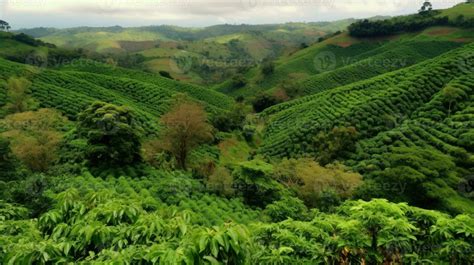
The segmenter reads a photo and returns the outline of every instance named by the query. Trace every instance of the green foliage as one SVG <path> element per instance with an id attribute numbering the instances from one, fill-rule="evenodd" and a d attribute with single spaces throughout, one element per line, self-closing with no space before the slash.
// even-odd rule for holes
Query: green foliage
<path id="1" fill-rule="evenodd" d="M 266 60 L 262 65 L 261 67 L 261 71 L 264 76 L 267 76 L 273 74 L 275 67 L 274 62 L 270 60 Z"/>
<path id="2" fill-rule="evenodd" d="M 258 113 L 263 111 L 268 108 L 277 104 L 281 102 L 275 97 L 275 96 L 264 93 L 260 93 L 262 94 L 257 95 L 253 101 L 252 100 L 252 105 L 256 113 L 257 112 Z"/>
<path id="3" fill-rule="evenodd" d="M 165 71 L 160 71 L 159 74 L 163 77 L 170 79 L 174 79 L 173 78 L 170 74 L 169 72 Z"/>
<path id="4" fill-rule="evenodd" d="M 335 160 L 340 159 L 346 157 L 348 153 L 352 152 L 355 148 L 355 144 L 357 137 L 357 130 L 353 127 L 334 127 L 331 131 L 327 132 L 321 132 L 315 136 L 313 140 L 315 148 L 316 154 L 316 160 L 323 165 L 333 162 Z"/>
<path id="5" fill-rule="evenodd" d="M 416 148 L 401 147 L 393 149 L 391 153 L 384 154 L 382 160 L 386 163 L 384 171 L 375 171 L 367 176 L 374 180 L 376 186 L 385 185 L 389 187 L 399 187 L 399 190 L 387 191 L 374 189 L 374 187 L 364 189 L 371 194 L 365 194 L 365 196 L 374 197 L 382 196 L 393 201 L 404 201 L 411 204 L 431 208 L 438 208 L 443 205 L 444 198 L 452 196 L 455 192 L 459 179 L 456 173 L 455 165 L 449 156 L 439 153 L 438 151 L 426 148 Z M 374 182 L 368 182 L 367 185 L 374 185 Z"/>
<path id="6" fill-rule="evenodd" d="M 441 92 L 443 99 L 443 103 L 448 106 L 448 115 L 450 115 L 452 110 L 452 109 L 456 107 L 456 103 L 461 100 L 467 96 L 465 92 L 465 91 L 460 88 L 455 87 L 451 86 L 446 86 Z"/>
<path id="7" fill-rule="evenodd" d="M 3 201 L 0 201 L 0 221 L 16 220 L 25 219 L 28 215 L 28 209 L 11 204 Z"/>
<path id="8" fill-rule="evenodd" d="M 236 104 L 231 110 L 230 112 L 225 112 L 215 116 L 212 122 L 213 126 L 220 131 L 225 132 L 230 132 L 236 130 L 241 130 L 244 125 L 245 119 L 247 114 L 247 110 L 243 104 Z"/>
<path id="9" fill-rule="evenodd" d="M 367 20 L 367 19 L 356 22 L 350 25 L 348 29 L 351 36 L 360 37 L 373 37 L 389 35 L 404 32 L 418 31 L 432 26 L 448 25 L 449 21 L 448 17 L 437 17 L 433 15 L 431 10 L 423 10 L 422 14 L 403 17 L 399 17 L 392 19 L 372 21 Z"/>
<path id="10" fill-rule="evenodd" d="M 320 92 L 341 86 L 346 85 L 371 78 L 381 74 L 386 73 L 410 66 L 434 57 L 462 45 L 452 41 L 432 40 L 430 39 L 426 40 L 414 38 L 407 40 L 385 42 L 379 46 L 369 50 L 370 47 L 368 43 L 364 44 L 367 50 L 363 50 L 359 53 L 356 49 L 352 55 L 349 50 L 344 52 L 337 50 L 334 54 L 337 56 L 335 69 L 330 69 L 324 72 L 315 74 L 298 82 L 294 85 L 301 95 L 308 95 Z M 347 49 L 361 44 L 355 44 Z"/>
<path id="11" fill-rule="evenodd" d="M 233 173 L 234 183 L 236 193 L 244 197 L 245 202 L 250 205 L 262 207 L 278 199 L 280 195 L 279 194 L 281 187 L 270 177 L 273 172 L 273 168 L 272 165 L 260 160 L 249 161 L 240 163 Z"/>
<path id="12" fill-rule="evenodd" d="M 405 262 L 415 260 L 424 260 L 436 263 L 444 262 L 465 263 L 473 258 L 472 254 L 474 218 L 468 215 L 460 215 L 454 218 L 438 212 L 424 210 L 403 204 L 393 204 L 385 200 L 359 201 L 348 201 L 336 209 L 335 214 L 308 213 L 299 200 L 288 197 L 268 205 L 265 211 L 250 210 L 239 200 L 230 200 L 203 194 L 197 181 L 181 175 L 154 172 L 149 176 L 141 179 L 121 178 L 100 179 L 87 175 L 81 177 L 52 179 L 54 183 L 47 192 L 54 202 L 51 208 L 37 219 L 27 219 L 28 210 L 9 203 L 0 202 L 0 259 L 5 263 L 46 263 L 59 262 L 94 263 L 124 263 L 128 262 L 178 264 L 223 264 L 319 264 L 353 262 Z M 241 166 L 253 172 L 271 172 L 271 168 L 262 162 L 250 162 Z M 261 223 L 262 213 L 282 222 L 274 223 Z M 284 220 L 288 216 L 303 220 Z"/>
<path id="13" fill-rule="evenodd" d="M 345 200 L 351 197 L 355 189 L 362 184 L 362 176 L 356 173 L 350 171 L 346 168 L 340 165 L 328 165 L 325 167 L 321 166 L 311 159 L 284 159 L 276 163 L 273 178 L 275 179 L 294 192 L 308 207 L 317 208 L 321 210 L 328 211 L 339 205 L 341 201 Z"/>
<path id="14" fill-rule="evenodd" d="M 131 110 L 125 107 L 121 107 L 101 102 L 94 103 L 79 115 L 79 133 L 88 140 L 87 159 L 92 166 L 106 167 L 109 166 L 121 166 L 133 164 L 141 161 L 140 148 L 141 148 L 140 137 L 140 129 L 136 124 Z"/>
<path id="15" fill-rule="evenodd" d="M 304 204 L 300 199 L 292 197 L 283 197 L 282 199 L 267 205 L 265 209 L 265 213 L 270 217 L 272 221 L 277 222 L 283 221 L 289 218 L 297 220 L 305 219 L 308 210 Z"/>
<path id="16" fill-rule="evenodd" d="M 214 171 L 208 178 L 206 182 L 206 187 L 215 192 L 221 196 L 224 196 L 229 197 L 233 195 L 234 195 L 235 191 L 233 187 L 234 185 L 234 181 L 232 176 L 228 169 L 224 167 L 219 167 L 214 170 Z"/>
<path id="17" fill-rule="evenodd" d="M 292 23 L 285 25 L 226 25 L 191 31 L 165 26 L 141 29 L 155 38 L 185 37 L 207 46 L 197 52 L 194 41 L 179 41 L 178 50 L 191 50 L 193 63 L 205 57 L 210 61 L 190 66 L 190 74 L 203 74 L 211 80 L 230 79 L 213 90 L 173 80 L 167 71 L 159 75 L 115 66 L 141 67 L 145 59 L 143 53 L 113 55 L 109 65 L 85 60 L 65 65 L 62 61 L 85 56 L 84 52 L 60 50 L 25 35 L 0 34 L 0 56 L 20 59 L 20 64 L 0 58 L 0 85 L 9 86 L 0 95 L 0 105 L 20 114 L 7 116 L 2 122 L 1 134 L 15 140 L 11 145 L 0 137 L 0 264 L 431 264 L 469 264 L 474 258 L 474 223 L 471 193 L 461 191 L 460 185 L 470 184 L 470 173 L 474 169 L 473 96 L 474 85 L 472 44 L 465 44 L 472 35 L 465 30 L 445 27 L 454 32 L 430 38 L 434 31 L 400 35 L 396 41 L 386 38 L 361 40 L 340 32 L 274 62 L 270 60 L 244 74 L 245 66 L 228 67 L 212 66 L 214 62 L 231 57 L 270 58 L 273 54 L 264 54 L 267 46 L 280 55 L 286 45 L 308 43 L 308 38 L 283 39 L 302 29 L 330 27 L 316 22 L 310 28 L 305 24 Z M 429 11 L 422 15 L 355 23 L 360 34 L 382 35 L 414 30 L 438 23 L 471 25 L 470 18 Z M 12 153 L 23 161 L 37 162 L 31 148 L 44 145 L 43 137 L 33 142 L 10 129 L 17 122 L 29 127 L 38 123 L 66 133 L 57 148 L 50 148 L 48 154 L 60 153 L 42 174 L 33 174 L 15 163 Z M 65 119 L 31 120 L 33 102 L 62 112 L 78 125 L 72 131 Z M 234 105 L 232 98 L 216 92 L 230 87 L 233 95 L 257 94 L 253 106 L 259 115 L 248 115 L 245 104 Z M 104 36 L 126 34 L 139 29 L 102 28 Z M 214 142 L 200 146 L 213 133 L 205 112 L 219 131 Z M 175 100 L 182 92 L 191 98 L 166 114 Z M 32 50 L 39 57 L 33 64 L 40 67 L 21 64 Z M 70 29 L 72 35 L 86 31 L 93 37 L 96 29 Z M 261 51 L 247 45 L 249 40 L 261 40 Z M 37 29 L 38 37 L 49 35 L 55 29 Z M 130 43 L 112 41 L 121 49 L 132 49 Z M 154 40 L 160 49 L 175 42 Z M 449 212 L 456 215 L 413 207 L 408 204 Z M 174 171 L 175 161 L 182 168 L 193 172 Z M 319 67 L 318 60 L 330 63 L 329 68 Z M 54 117 L 53 113 L 37 111 L 44 116 Z M 141 135 L 148 139 L 141 149 Z M 212 76 L 222 67 L 221 77 Z M 149 164 L 141 163 L 141 153 Z M 36 128 L 27 133 L 41 134 Z M 283 103 L 289 96 L 297 99 Z M 237 33 L 228 37 L 228 29 Z M 20 75 L 26 79 L 9 79 Z"/>
<path id="18" fill-rule="evenodd" d="M 16 168 L 16 162 L 12 154 L 10 146 L 10 142 L 2 137 L 0 137 L 0 172 L 3 172 L 0 176 L 0 181 L 6 181 L 11 180 L 15 178 Z"/>
<path id="19" fill-rule="evenodd" d="M 23 174 L 19 175 L 20 179 L 3 183 L 0 182 L 0 195 L 5 201 L 23 206 L 29 209 L 30 216 L 37 217 L 47 211 L 51 205 L 51 200 L 45 193 L 52 185 L 50 178 L 40 174 L 28 175 Z"/>
<path id="20" fill-rule="evenodd" d="M 266 118 L 268 122 L 264 132 L 263 141 L 259 151 L 268 156 L 283 158 L 288 157 L 328 155 L 327 148 L 317 149 L 313 142 L 314 137 L 321 131 L 329 131 L 336 127 L 355 126 L 358 135 L 354 148 L 344 154 L 345 158 L 344 162 L 368 178 L 374 177 L 390 166 L 386 158 L 398 147 L 416 147 L 426 150 L 436 149 L 435 154 L 442 153 L 448 156 L 438 161 L 450 169 L 443 174 L 446 178 L 442 182 L 438 177 L 432 178 L 428 172 L 422 172 L 426 190 L 435 197 L 445 197 L 442 201 L 419 205 L 429 205 L 443 208 L 456 213 L 473 211 L 471 200 L 457 196 L 456 191 L 460 181 L 456 174 L 468 175 L 473 169 L 469 142 L 472 101 L 467 95 L 472 94 L 473 81 L 470 72 L 472 62 L 471 44 L 444 54 L 434 59 L 410 67 L 346 86 L 340 87 L 278 105 L 265 110 L 261 116 Z M 368 181 L 365 186 L 369 189 L 363 193 L 372 195 L 363 198 L 382 197 L 404 201 L 409 200 L 401 190 L 405 182 L 396 180 L 395 175 L 403 174 L 409 178 L 422 177 L 414 171 L 405 172 L 403 168 L 393 169 L 393 181 L 388 184 L 380 178 L 377 182 Z M 445 88 L 456 91 L 456 104 L 446 95 Z M 342 150 L 351 145 L 342 144 Z M 322 146 L 327 145 L 328 141 L 322 141 Z M 405 152 L 408 161 L 410 155 Z"/>
<path id="21" fill-rule="evenodd" d="M 247 84 L 247 80 L 244 78 L 246 77 L 241 74 L 236 74 L 233 78 L 232 76 L 231 84 L 233 89 L 237 89 L 242 87 L 246 85 Z"/>
<path id="22" fill-rule="evenodd" d="M 222 263 L 241 264 L 247 260 L 250 242 L 247 227 L 232 223 L 231 215 L 235 214 L 236 220 L 245 223 L 240 217 L 248 215 L 246 220 L 254 220 L 258 217 L 238 201 L 223 200 L 218 197 L 204 197 L 199 193 L 183 195 L 192 188 L 182 186 L 191 183 L 198 184 L 183 176 L 159 175 L 136 180 L 125 178 L 103 180 L 89 176 L 64 179 L 55 179 L 56 184 L 49 193 L 54 201 L 53 207 L 35 222 L 25 221 L 27 210 L 4 202 L 0 202 L 0 215 L 5 222 L 0 223 L 0 259 L 5 262 L 26 261 L 33 263 L 68 261 L 83 262 L 107 262 L 127 259 L 131 255 L 133 260 L 140 260 L 148 263 L 159 262 L 175 264 L 184 261 L 199 264 L 215 260 Z M 212 219 L 211 211 L 225 211 L 226 225 L 218 214 Z M 182 198 L 177 204 L 167 204 L 161 201 L 159 197 L 172 201 L 171 197 Z M 165 194 L 166 189 L 171 193 Z"/>
<path id="23" fill-rule="evenodd" d="M 32 109 L 37 105 L 33 98 L 29 95 L 30 91 L 31 82 L 24 78 L 9 78 L 7 86 L 7 103 L 4 107 L 9 113 L 13 113 L 24 112 Z"/>

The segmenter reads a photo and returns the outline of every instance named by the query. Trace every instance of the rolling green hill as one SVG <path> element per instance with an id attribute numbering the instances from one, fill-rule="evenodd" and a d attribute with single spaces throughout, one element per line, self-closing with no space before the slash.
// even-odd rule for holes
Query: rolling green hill
<path id="1" fill-rule="evenodd" d="M 372 77 L 398 69 L 409 66 L 441 54 L 449 50 L 474 40 L 474 31 L 471 27 L 435 26 L 412 32 L 402 32 L 387 36 L 360 38 L 352 37 L 346 32 L 330 37 L 309 47 L 279 58 L 274 61 L 275 68 L 273 73 L 263 76 L 258 67 L 252 69 L 245 75 L 248 80 L 246 87 L 234 89 L 229 81 L 215 86 L 215 90 L 235 95 L 251 96 L 264 91 L 270 93 L 282 87 L 298 90 L 299 95 L 307 95 L 319 91 L 347 84 Z M 449 16 L 450 21 L 455 21 L 461 14 L 465 20 L 474 18 L 472 4 L 460 4 L 452 8 L 436 11 L 438 16 Z M 387 19 L 397 21 L 405 16 Z"/>
<path id="2" fill-rule="evenodd" d="M 31 88 L 33 96 L 40 102 L 41 106 L 60 110 L 72 119 L 87 106 L 94 101 L 98 100 L 128 106 L 136 112 L 140 123 L 149 134 L 157 131 L 157 120 L 160 115 L 167 111 L 173 97 L 178 93 L 183 93 L 188 95 L 192 98 L 203 103 L 211 114 L 217 114 L 230 109 L 233 103 L 232 99 L 218 92 L 195 85 L 188 84 L 162 77 L 158 75 L 118 67 L 86 59 L 72 60 L 64 60 L 65 64 L 58 63 L 54 68 L 39 67 L 0 59 L 1 79 L 6 80 L 11 77 L 18 76 L 26 77 L 33 83 Z M 41 46 L 32 46 L 10 38 L 11 34 L 5 36 L 7 41 L 1 43 L 6 48 L 1 50 L 27 54 L 25 61 L 30 64 L 29 58 L 37 59 L 38 54 L 45 54 L 44 58 L 54 60 L 47 55 L 56 53 L 57 48 Z M 5 104 L 6 90 L 2 90 L 0 98 L 0 104 Z M 47 66 L 48 61 L 43 62 L 31 62 L 40 66 Z M 3 54 L 8 58 L 8 53 Z"/>
<path id="3" fill-rule="evenodd" d="M 153 26 L 133 28 L 112 27 L 104 28 L 97 28 L 83 27 L 67 29 L 41 28 L 19 30 L 20 31 L 60 47 L 71 48 L 80 48 L 89 51 L 118 56 L 125 54 L 131 54 L 139 56 L 144 61 L 139 63 L 142 68 L 155 73 L 162 71 L 170 72 L 175 79 L 201 84 L 217 83 L 226 80 L 239 71 L 243 72 L 256 65 L 262 60 L 269 57 L 274 58 L 299 49 L 302 44 L 308 45 L 317 41 L 321 37 L 329 33 L 342 30 L 356 20 L 348 19 L 332 22 L 271 24 L 267 25 L 219 25 L 203 28 L 185 28 L 170 26 Z M 193 57 L 192 67 L 183 71 L 172 69 L 173 59 L 185 53 Z"/>
<path id="4" fill-rule="evenodd" d="M 378 152 L 387 152 L 391 150 L 390 144 L 396 142 L 395 146 L 417 146 L 423 148 L 431 147 L 447 155 L 463 170 L 472 171 L 474 165 L 472 147 L 463 138 L 472 134 L 473 125 L 468 118 L 471 112 L 472 94 L 473 45 L 469 44 L 413 66 L 381 75 L 367 80 L 331 89 L 269 108 L 262 114 L 268 121 L 262 146 L 260 152 L 269 156 L 283 157 L 307 155 L 315 157 L 318 144 L 316 136 L 320 133 L 330 131 L 337 127 L 354 127 L 358 134 L 357 149 L 348 163 L 355 165 L 363 172 L 370 169 L 382 169 L 387 165 L 377 164 Z M 443 88 L 455 86 L 463 90 L 465 95 L 454 113 L 447 116 L 448 108 L 438 102 L 445 102 Z"/>
<path id="5" fill-rule="evenodd" d="M 0 32 L 0 264 L 165 264 L 214 265 L 425 264 L 471 264 L 474 258 L 474 33 L 470 23 L 448 24 L 449 20 L 465 21 L 461 14 L 472 18 L 471 5 L 462 4 L 449 9 L 393 18 L 396 23 L 381 17 L 358 21 L 352 19 L 320 23 L 290 23 L 278 25 L 217 25 L 201 29 L 169 26 L 55 29 L 43 28 L 23 30 L 39 39 L 23 34 Z M 374 24 L 389 28 L 391 36 L 374 29 Z M 349 31 L 325 35 L 345 27 L 355 21 Z M 353 31 L 372 37 L 356 38 Z M 6 28 L 6 22 L 0 20 L 0 31 Z M 41 41 L 53 40 L 58 46 Z"/>
<path id="6" fill-rule="evenodd" d="M 417 33 L 394 36 L 386 38 L 364 39 L 353 38 L 344 33 L 302 50 L 288 57 L 283 57 L 275 62 L 275 72 L 263 78 L 256 68 L 247 76 L 250 80 L 249 85 L 237 90 L 229 88 L 229 84 L 217 85 L 216 90 L 237 95 L 251 95 L 258 91 L 264 91 L 277 88 L 286 82 L 291 82 L 292 86 L 300 90 L 302 95 L 308 95 L 315 92 L 366 79 L 384 73 L 412 65 L 427 59 L 432 58 L 454 48 L 470 42 L 474 39 L 474 31 L 470 29 L 462 29 L 447 27 L 433 27 Z"/>

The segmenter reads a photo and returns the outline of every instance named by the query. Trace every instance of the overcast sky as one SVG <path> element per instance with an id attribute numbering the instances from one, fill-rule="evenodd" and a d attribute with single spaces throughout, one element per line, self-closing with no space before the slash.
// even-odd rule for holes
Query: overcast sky
<path id="1" fill-rule="evenodd" d="M 103 26 L 135 26 L 169 24 L 183 26 L 204 26 L 227 23 L 232 24 L 251 24 L 297 22 L 322 21 L 331 21 L 350 17 L 359 18 L 368 17 L 376 15 L 396 15 L 416 12 L 424 0 L 0 0 L 0 19 L 5 20 L 11 24 L 13 28 L 50 27 Z M 434 8 L 446 8 L 465 1 L 459 0 L 432 0 Z"/>

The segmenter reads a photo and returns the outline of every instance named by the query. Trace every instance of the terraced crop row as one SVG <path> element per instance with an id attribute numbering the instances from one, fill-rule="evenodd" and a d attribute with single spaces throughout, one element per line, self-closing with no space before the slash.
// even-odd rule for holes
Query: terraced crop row
<path id="1" fill-rule="evenodd" d="M 306 95 L 317 93 L 328 89 L 344 85 L 367 79 L 385 73 L 413 65 L 417 63 L 436 56 L 460 46 L 460 43 L 444 41 L 418 41 L 417 42 L 407 41 L 389 43 L 370 52 L 376 54 L 362 60 L 357 57 L 351 58 L 346 58 L 345 65 L 333 71 L 326 72 L 312 76 L 298 84 Z"/>
<path id="2" fill-rule="evenodd" d="M 215 108 L 210 108 L 215 111 L 220 111 L 230 109 L 234 101 L 229 97 L 221 93 L 195 85 L 188 84 L 162 77 L 158 75 L 139 71 L 122 68 L 96 62 L 86 61 L 79 61 L 70 65 L 66 65 L 61 68 L 64 70 L 98 74 L 110 76 L 114 78 L 124 78 L 138 82 L 140 82 L 144 86 L 146 82 L 148 86 L 152 85 L 159 89 L 169 91 L 170 93 L 174 93 L 178 92 L 187 94 L 191 97 L 206 103 Z"/>
<path id="3" fill-rule="evenodd" d="M 183 87 L 175 82 L 164 81 L 161 86 L 152 83 L 139 81 L 135 79 L 126 78 L 119 76 L 112 76 L 87 72 L 43 69 L 16 63 L 0 59 L 0 79 L 5 80 L 13 76 L 25 77 L 32 82 L 31 93 L 39 102 L 41 106 L 58 109 L 71 119 L 75 119 L 77 114 L 93 102 L 98 100 L 119 105 L 126 105 L 136 113 L 137 121 L 145 130 L 146 134 L 155 134 L 159 129 L 158 118 L 169 109 L 173 95 L 177 93 L 176 87 Z M 231 99 L 221 94 L 214 92 L 225 99 L 209 96 L 214 101 L 218 101 L 222 107 L 228 108 L 232 103 Z M 202 101 L 210 113 L 221 113 L 226 109 Z M 6 90 L 2 90 L 0 94 L 0 105 L 5 104 L 6 96 Z M 195 92 L 205 94 L 208 89 L 198 88 Z M 156 82 L 162 82 L 159 77 Z"/>
<path id="4" fill-rule="evenodd" d="M 413 118 L 402 122 L 399 126 L 388 131 L 383 132 L 372 138 L 363 140 L 358 143 L 358 149 L 352 158 L 353 166 L 363 173 L 373 170 L 379 170 L 384 168 L 383 162 L 380 158 L 382 153 L 389 152 L 394 147 L 410 146 L 427 147 L 432 147 L 447 155 L 451 156 L 453 160 L 459 163 L 463 163 L 473 155 L 473 150 L 472 135 L 474 135 L 474 120 L 472 114 L 474 107 L 474 72 L 454 80 L 447 85 L 461 89 L 468 95 L 457 104 L 457 111 L 450 115 L 443 103 L 443 98 L 441 93 L 436 94 L 431 101 L 430 101 L 413 114 Z M 472 163 L 470 167 L 474 166 Z"/>
<path id="5" fill-rule="evenodd" d="M 414 66 L 376 77 L 369 80 L 333 89 L 284 104 L 278 105 L 265 111 L 263 115 L 268 118 L 268 126 L 265 132 L 265 139 L 260 151 L 266 155 L 279 157 L 300 155 L 314 152 L 311 146 L 312 137 L 321 131 L 326 131 L 336 126 L 355 126 L 360 134 L 361 139 L 370 138 L 380 133 L 392 129 L 387 125 L 394 117 L 402 120 L 409 119 L 412 114 L 425 103 L 429 102 L 432 97 L 453 79 L 466 75 L 472 71 L 474 63 L 474 55 L 471 51 L 474 46 L 471 44 Z"/>

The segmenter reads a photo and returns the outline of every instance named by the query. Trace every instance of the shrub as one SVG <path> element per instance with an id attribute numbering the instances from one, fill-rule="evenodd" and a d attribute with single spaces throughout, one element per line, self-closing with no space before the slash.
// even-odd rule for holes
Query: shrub
<path id="1" fill-rule="evenodd" d="M 0 176 L 0 181 L 8 181 L 14 179 L 16 176 L 16 165 L 10 146 L 10 142 L 6 139 L 0 136 L 0 172 L 3 172 Z"/>
<path id="2" fill-rule="evenodd" d="M 210 141 L 213 137 L 212 132 L 212 126 L 207 121 L 207 115 L 202 106 L 197 103 L 184 99 L 185 100 L 176 102 L 171 111 L 161 117 L 162 122 L 166 128 L 163 133 L 163 148 L 173 154 L 177 162 L 179 168 L 186 170 L 189 152 L 200 144 Z"/>
<path id="3" fill-rule="evenodd" d="M 209 176 L 206 182 L 206 186 L 212 191 L 216 192 L 217 194 L 221 196 L 230 197 L 234 195 L 235 191 L 233 185 L 234 187 L 234 182 L 233 177 L 227 168 L 223 167 L 217 167 L 214 171 L 212 175 Z"/>
<path id="4" fill-rule="evenodd" d="M 258 95 L 257 95 L 255 99 L 252 101 L 252 105 L 254 109 L 257 113 L 261 112 L 266 109 L 279 103 L 281 102 L 275 97 L 276 96 L 265 94 L 266 93 L 262 93 Z"/>
<path id="5" fill-rule="evenodd" d="M 289 218 L 296 220 L 304 220 L 307 214 L 307 209 L 303 202 L 300 199 L 292 197 L 284 197 L 283 199 L 279 200 L 267 205 L 264 211 L 268 216 L 270 216 L 273 222 L 278 222 L 283 221 Z"/>
<path id="6" fill-rule="evenodd" d="M 58 152 L 59 146 L 62 140 L 62 133 L 60 130 L 67 126 L 68 122 L 66 118 L 62 116 L 59 112 L 49 109 L 42 109 L 32 112 L 26 112 L 18 113 L 7 116 L 4 120 L 8 129 L 3 135 L 12 140 L 12 150 L 16 157 L 19 159 L 33 171 L 42 172 L 47 171 L 50 167 L 58 158 Z"/>
<path id="7" fill-rule="evenodd" d="M 271 180 L 271 176 L 273 169 L 272 165 L 259 160 L 254 160 L 240 163 L 234 171 L 233 174 L 235 190 L 237 194 L 242 196 L 247 204 L 255 206 L 263 207 L 273 201 L 277 200 L 280 196 L 279 192 L 281 188 L 277 182 Z"/>
<path id="8" fill-rule="evenodd" d="M 86 156 L 91 166 L 104 167 L 124 166 L 134 164 L 141 161 L 141 150 L 140 133 L 141 129 L 136 123 L 132 111 L 128 108 L 102 102 L 95 102 L 80 114 L 78 118 L 79 122 L 78 131 L 82 137 L 86 138 L 88 142 L 88 148 L 86 151 Z"/>

